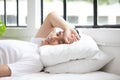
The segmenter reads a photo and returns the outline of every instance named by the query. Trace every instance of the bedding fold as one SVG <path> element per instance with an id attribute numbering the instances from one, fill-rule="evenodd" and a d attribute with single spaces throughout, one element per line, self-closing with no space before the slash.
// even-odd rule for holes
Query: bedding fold
<path id="1" fill-rule="evenodd" d="M 71 44 L 67 44 L 55 45 L 46 45 L 39 48 L 41 59 L 45 67 L 46 66 L 51 66 L 62 63 L 67 62 L 73 60 L 79 59 L 90 58 L 94 56 L 99 50 L 99 49 L 96 43 L 92 38 L 93 37 L 91 37 L 87 35 L 83 34 L 82 33 L 81 38 L 80 40 L 75 42 Z"/>
<path id="2" fill-rule="evenodd" d="M 41 59 L 42 62 L 45 67 L 45 72 L 54 73 L 84 73 L 96 71 L 100 69 L 113 59 L 113 57 L 109 56 L 102 51 L 98 48 L 97 44 L 91 36 L 87 35 L 82 33 L 81 35 L 81 39 L 80 40 L 75 42 L 71 44 L 52 45 L 49 45 L 43 46 L 39 48 Z"/>
<path id="3" fill-rule="evenodd" d="M 109 56 L 102 51 L 101 50 L 94 56 L 90 58 L 82 59 L 81 59 L 70 61 L 63 63 L 52 66 L 50 66 L 46 67 L 44 71 L 46 72 L 53 73 L 87 73 L 99 70 L 113 59 L 113 57 L 111 56 Z"/>

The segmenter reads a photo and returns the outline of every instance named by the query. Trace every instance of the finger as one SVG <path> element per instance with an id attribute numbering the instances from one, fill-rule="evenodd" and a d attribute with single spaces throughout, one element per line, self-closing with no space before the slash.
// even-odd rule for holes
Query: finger
<path id="1" fill-rule="evenodd" d="M 70 38 L 72 37 L 68 38 L 68 44 L 70 44 L 74 42 L 74 38 Z"/>
<path id="2" fill-rule="evenodd" d="M 76 36 L 75 35 L 74 39 L 76 42 L 78 40 Z"/>
<path id="3" fill-rule="evenodd" d="M 69 44 L 69 42 L 68 38 L 64 38 L 65 42 L 65 43 Z"/>
<path id="4" fill-rule="evenodd" d="M 80 40 L 80 37 L 77 33 L 75 36 L 77 40 Z"/>
<path id="5" fill-rule="evenodd" d="M 80 36 L 78 35 L 75 36 L 77 40 L 80 40 Z"/>
<path id="6" fill-rule="evenodd" d="M 74 42 L 78 40 L 76 36 L 73 34 L 73 36 Z"/>
<path id="7" fill-rule="evenodd" d="M 72 37 L 74 40 L 75 41 L 79 40 L 76 35 L 72 34 Z"/>
<path id="8" fill-rule="evenodd" d="M 78 41 L 80 38 L 80 37 L 78 33 L 74 30 L 73 33 L 76 37 Z"/>
<path id="9" fill-rule="evenodd" d="M 66 39 L 68 40 L 68 44 L 70 44 L 74 42 L 74 40 L 75 40 L 73 35 L 71 35 Z"/>

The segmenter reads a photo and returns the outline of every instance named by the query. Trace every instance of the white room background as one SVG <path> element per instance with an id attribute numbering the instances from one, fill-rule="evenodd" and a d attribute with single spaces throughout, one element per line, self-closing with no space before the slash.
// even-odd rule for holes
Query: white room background
<path id="1" fill-rule="evenodd" d="M 110 67 L 106 67 L 107 69 L 107 71 L 116 73 L 120 74 L 120 58 L 119 60 L 120 54 L 120 29 L 118 28 L 93 28 L 95 29 L 91 28 L 81 28 L 83 29 L 78 29 L 81 31 L 92 36 L 96 41 L 102 50 L 104 50 L 106 53 L 118 56 L 114 61 L 116 62 L 112 62 L 110 65 L 109 63 Z M 28 17 L 27 28 L 7 28 L 7 30 L 3 38 L 17 39 L 24 40 L 28 40 L 33 36 L 34 36 L 35 33 L 40 25 L 41 20 L 40 17 L 40 1 L 42 0 L 28 0 Z M 111 65 L 112 64 L 115 64 L 113 65 L 115 66 Z"/>

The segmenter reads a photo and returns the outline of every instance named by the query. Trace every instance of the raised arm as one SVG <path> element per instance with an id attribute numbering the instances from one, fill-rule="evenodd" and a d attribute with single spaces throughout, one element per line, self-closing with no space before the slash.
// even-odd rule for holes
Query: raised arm
<path id="1" fill-rule="evenodd" d="M 75 34 L 73 35 L 77 37 L 78 40 L 79 38 L 79 37 L 76 31 L 71 27 L 70 26 L 62 17 L 58 16 L 55 12 L 52 12 L 48 14 L 48 15 L 44 21 L 42 25 L 37 33 L 35 37 L 39 37 L 46 38 L 49 34 L 51 32 L 56 28 L 57 28 L 57 27 L 62 29 L 64 32 L 64 38 L 67 43 L 69 43 L 70 38 L 71 40 L 71 35 Z"/>

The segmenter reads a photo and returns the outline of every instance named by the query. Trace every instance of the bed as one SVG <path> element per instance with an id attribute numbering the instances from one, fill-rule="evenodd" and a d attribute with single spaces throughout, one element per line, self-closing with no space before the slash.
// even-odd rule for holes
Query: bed
<path id="1" fill-rule="evenodd" d="M 51 74 L 42 72 L 40 73 L 35 73 L 31 74 L 18 77 L 11 77 L 1 78 L 0 80 L 120 80 L 120 76 L 110 73 L 103 72 L 101 71 L 96 71 L 98 72 L 94 72 L 83 74 Z"/>
<path id="2" fill-rule="evenodd" d="M 25 75 L 14 77 L 8 77 L 0 78 L 0 80 L 120 80 L 120 71 L 119 66 L 120 68 L 119 61 L 120 61 L 118 52 L 115 51 L 117 50 L 119 51 L 120 50 L 118 45 L 116 49 L 116 47 L 106 45 L 102 43 L 97 42 L 97 38 L 95 39 L 100 49 L 102 49 L 106 54 L 110 54 L 110 55 L 114 56 L 114 59 L 109 63 L 104 66 L 99 70 L 89 72 L 85 73 L 71 73 L 65 72 L 67 73 L 57 72 L 59 73 L 53 72 L 54 73 L 45 72 L 33 73 Z M 49 66 L 47 65 L 53 65 L 51 64 L 45 64 L 45 65 Z M 52 70 L 51 69 L 50 67 L 48 71 Z M 45 61 L 45 58 L 44 59 Z"/>

